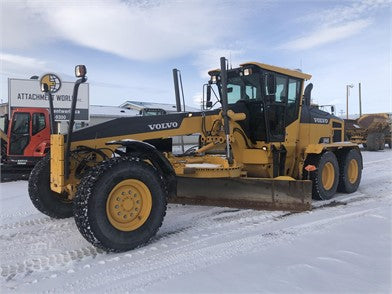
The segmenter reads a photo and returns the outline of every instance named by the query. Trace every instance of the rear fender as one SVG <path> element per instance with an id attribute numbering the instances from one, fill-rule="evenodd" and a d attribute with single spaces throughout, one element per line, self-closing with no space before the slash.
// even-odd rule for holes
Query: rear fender
<path id="1" fill-rule="evenodd" d="M 143 158 L 148 159 L 153 165 L 160 173 L 164 179 L 166 183 L 169 197 L 176 196 L 177 192 L 177 180 L 175 172 L 172 166 L 163 154 L 152 145 L 148 143 L 142 141 L 132 140 L 125 140 L 121 141 L 116 141 L 105 143 L 108 145 L 119 145 L 125 147 L 127 151 L 126 154 L 133 153 L 138 153 L 143 155 Z"/>
<path id="2" fill-rule="evenodd" d="M 355 148 L 359 150 L 359 148 L 357 144 L 349 142 L 334 142 L 336 143 L 320 144 L 311 144 L 306 147 L 305 152 L 305 157 L 309 154 L 320 154 L 326 151 L 327 150 L 334 152 L 341 150 L 349 150 Z"/>

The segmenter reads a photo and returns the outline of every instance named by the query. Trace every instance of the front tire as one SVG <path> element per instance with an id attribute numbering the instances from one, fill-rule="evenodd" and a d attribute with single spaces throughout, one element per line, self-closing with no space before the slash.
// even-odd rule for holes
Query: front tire
<path id="1" fill-rule="evenodd" d="M 34 206 L 41 212 L 53 218 L 57 218 L 58 219 L 71 217 L 73 215 L 72 202 L 62 195 L 54 192 L 50 188 L 50 154 L 48 153 L 45 157 L 40 160 L 35 166 L 32 171 L 29 178 L 28 190 L 30 198 Z"/>
<path id="2" fill-rule="evenodd" d="M 306 161 L 306 165 L 314 165 L 316 168 L 316 170 L 311 172 L 309 177 L 312 182 L 312 195 L 313 199 L 322 200 L 328 200 L 332 198 L 335 194 L 337 190 L 339 178 L 339 169 L 337 159 L 334 153 L 330 151 L 327 151 L 321 154 L 310 154 Z M 306 171 L 305 175 L 306 177 L 307 173 Z"/>
<path id="3" fill-rule="evenodd" d="M 135 157 L 114 158 L 105 161 L 93 168 L 81 181 L 74 200 L 74 214 L 76 225 L 83 236 L 93 245 L 106 251 L 119 252 L 130 250 L 145 244 L 155 235 L 161 225 L 166 212 L 167 200 L 167 194 L 161 177 L 154 167 Z"/>

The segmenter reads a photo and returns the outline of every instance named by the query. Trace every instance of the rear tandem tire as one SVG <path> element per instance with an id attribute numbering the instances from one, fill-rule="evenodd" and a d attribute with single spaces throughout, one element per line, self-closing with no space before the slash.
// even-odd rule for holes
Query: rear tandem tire
<path id="1" fill-rule="evenodd" d="M 357 190 L 361 180 L 362 168 L 363 168 L 362 157 L 358 149 L 352 149 L 347 152 L 342 153 L 338 156 L 339 160 L 339 165 L 340 173 L 338 189 L 339 192 L 349 193 L 353 193 Z"/>
<path id="2" fill-rule="evenodd" d="M 31 173 L 29 179 L 28 190 L 30 198 L 34 206 L 41 212 L 53 218 L 58 218 L 58 219 L 71 217 L 73 215 L 72 202 L 67 200 L 66 198 L 59 194 L 54 192 L 50 189 L 50 154 L 48 154 L 36 164 Z"/>
<path id="3" fill-rule="evenodd" d="M 313 199 L 322 200 L 328 200 L 332 198 L 335 194 L 337 190 L 339 179 L 339 168 L 337 159 L 334 153 L 330 151 L 327 151 L 321 154 L 309 154 L 305 165 L 314 165 L 316 168 L 316 170 L 312 172 L 309 177 L 312 182 L 312 195 Z M 307 176 L 307 172 L 305 172 L 305 176 Z"/>
<path id="4" fill-rule="evenodd" d="M 367 135 L 366 142 L 367 147 L 366 148 L 367 151 L 375 151 L 379 150 L 380 146 L 379 145 L 379 134 L 377 133 L 371 133 Z"/>
<path id="5" fill-rule="evenodd" d="M 383 133 L 379 133 L 379 150 L 384 150 L 385 148 L 385 135 Z"/>
<path id="6" fill-rule="evenodd" d="M 119 252 L 130 250 L 145 244 L 155 235 L 161 225 L 166 212 L 167 200 L 167 193 L 162 178 L 154 167 L 136 157 L 122 157 L 107 160 L 94 167 L 81 179 L 74 201 L 74 215 L 76 224 L 83 237 L 93 245 L 106 251 Z"/>

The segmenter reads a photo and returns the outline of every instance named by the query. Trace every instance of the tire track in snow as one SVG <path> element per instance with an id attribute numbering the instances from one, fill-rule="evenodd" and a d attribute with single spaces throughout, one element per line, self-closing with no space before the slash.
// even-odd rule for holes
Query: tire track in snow
<path id="1" fill-rule="evenodd" d="M 10 278 L 10 276 L 14 276 L 19 273 L 25 273 L 31 271 L 39 271 L 45 269 L 49 270 L 50 268 L 54 268 L 60 266 L 65 266 L 74 261 L 81 260 L 91 256 L 93 257 L 102 252 L 96 248 L 91 245 L 80 249 L 66 251 L 62 253 L 52 254 L 45 256 L 39 256 L 31 258 L 15 264 L 0 266 L 0 276 Z"/>
<path id="2" fill-rule="evenodd" d="M 145 255 L 147 259 L 154 258 L 158 258 L 162 255 L 173 250 L 177 252 L 179 248 L 185 249 L 189 246 L 193 246 L 193 244 L 207 241 L 212 237 L 235 233 L 242 231 L 246 228 L 253 228 L 254 226 L 265 225 L 290 215 L 292 213 L 282 212 L 263 212 L 251 210 L 241 210 L 239 213 L 237 210 L 210 212 L 209 218 L 206 214 L 201 219 L 196 217 L 200 221 L 195 223 L 192 217 L 189 221 L 194 226 L 181 228 L 176 231 L 163 232 L 163 234 L 159 234 L 145 247 L 132 251 L 132 255 L 142 260 Z M 24 261 L 4 267 L 2 276 L 11 275 L 25 271 L 31 271 L 44 269 L 48 270 L 52 268 L 47 266 L 47 260 L 54 257 L 48 256 L 41 256 L 39 261 L 35 261 L 36 266 L 31 266 L 32 261 L 28 259 Z M 65 266 L 75 259 L 69 258 L 76 249 L 55 255 L 59 262 L 54 265 L 58 266 Z M 328 207 L 328 203 L 336 201 L 334 199 L 329 201 L 319 201 L 320 205 L 314 209 L 324 209 Z M 233 219 L 222 223 L 216 216 L 232 217 Z M 120 261 L 120 258 L 114 258 L 110 257 L 106 261 Z M 97 266 L 105 261 L 101 261 L 93 262 L 92 267 Z M 91 255 L 82 255 L 77 260 L 79 261 Z M 159 253 L 152 256 L 147 254 L 159 250 Z M 60 239 L 65 231 L 56 229 L 55 232 L 61 232 Z M 43 231 L 47 233 L 47 227 L 45 226 L 38 231 Z M 73 228 L 68 226 L 67 230 L 72 234 Z M 142 268 L 146 261 L 142 261 L 139 265 Z M 36 240 L 40 240 L 44 237 L 38 235 Z M 20 252 L 21 248 L 16 248 L 15 253 Z M 64 242 L 59 240 L 55 238 L 54 242 Z M 54 222 L 64 222 L 55 219 Z M 86 283 L 82 281 L 81 286 Z M 65 225 L 61 223 L 58 225 Z M 52 239 L 52 237 L 46 239 Z M 24 266 L 19 265 L 24 264 Z"/>
<path id="3" fill-rule="evenodd" d="M 203 238 L 197 239 L 190 243 L 135 260 L 131 260 L 117 266 L 112 264 L 110 268 L 106 268 L 99 272 L 69 283 L 60 288 L 53 288 L 48 291 L 53 292 L 64 292 L 83 291 L 93 292 L 102 290 L 115 293 L 126 292 L 130 289 L 134 291 L 143 290 L 143 288 L 167 279 L 174 275 L 190 272 L 206 267 L 212 264 L 221 262 L 234 256 L 259 248 L 264 248 L 270 244 L 272 245 L 279 240 L 283 241 L 291 239 L 294 236 L 325 227 L 329 225 L 333 225 L 351 218 L 362 216 L 374 212 L 378 208 L 374 208 L 327 218 L 297 225 L 280 228 L 273 230 L 268 230 L 262 234 L 254 234 L 255 231 L 259 231 L 261 226 L 265 226 L 265 223 L 247 225 L 242 227 L 237 227 L 226 230 L 228 231 L 212 234 L 208 234 Z M 224 238 L 229 238 L 230 235 L 234 235 L 236 240 L 220 241 Z M 218 244 L 211 245 L 207 245 L 208 241 L 214 241 Z M 238 232 L 246 236 L 238 239 Z M 114 288 L 112 284 L 119 284 L 120 286 Z M 136 256 L 139 252 L 135 252 Z"/>
<path id="4" fill-rule="evenodd" d="M 4 219 L 9 219 L 17 217 L 29 216 L 30 215 L 36 214 L 39 212 L 35 209 L 30 209 L 32 210 L 26 210 L 14 212 L 12 213 L 0 214 L 0 219 L 1 223 Z"/>
<path id="5" fill-rule="evenodd" d="M 63 287 L 60 292 L 74 291 L 76 289 L 84 291 L 88 291 L 92 290 L 86 285 L 93 285 L 97 283 L 102 286 L 106 283 L 110 284 L 113 276 L 124 275 L 124 273 L 129 273 L 125 276 L 128 278 L 136 273 L 128 268 L 137 268 L 144 272 L 148 269 L 153 269 L 155 265 L 154 262 L 156 259 L 158 263 L 169 256 L 175 257 L 181 252 L 186 252 L 190 257 L 190 262 L 192 262 L 192 250 L 196 249 L 203 246 L 212 239 L 216 240 L 226 236 L 235 235 L 239 233 L 254 233 L 255 230 L 259 230 L 259 226 L 266 226 L 270 223 L 276 220 L 276 216 L 268 218 L 268 222 L 263 215 L 261 222 L 255 222 L 255 218 L 240 219 L 224 226 L 219 224 L 209 232 L 205 232 L 202 234 L 197 234 L 193 236 L 189 236 L 189 231 L 186 235 L 183 231 L 180 235 L 184 234 L 187 236 L 185 240 L 176 234 L 174 243 L 166 244 L 166 248 L 161 248 L 159 243 L 152 247 L 147 246 L 124 255 L 138 259 L 127 261 L 120 265 L 111 264 L 109 269 L 104 269 L 100 272 L 91 275 L 79 280 L 70 282 Z M 123 258 L 118 257 L 117 261 L 125 262 Z M 268 232 L 269 237 L 275 235 L 275 233 Z M 146 254 L 154 251 L 158 253 L 152 254 Z M 217 228 L 219 228 L 219 233 L 215 233 Z M 51 290 L 56 291 L 56 289 Z"/>
<path id="6" fill-rule="evenodd" d="M 41 218 L 37 218 L 23 221 L 19 221 L 12 223 L 0 225 L 0 230 L 6 230 L 17 229 L 22 227 L 39 225 L 48 223 L 53 222 L 53 221 L 54 220 L 49 217 L 39 217 Z"/>
<path id="7" fill-rule="evenodd" d="M 177 249 L 182 247 L 186 250 L 193 247 L 193 243 L 202 246 L 207 242 L 223 237 L 227 227 L 233 219 L 232 225 L 241 223 L 241 219 L 247 219 L 247 221 L 242 221 L 242 224 L 249 227 L 256 226 L 253 222 L 257 223 L 257 219 L 251 219 L 256 214 L 260 214 L 260 212 L 241 210 L 237 217 L 233 211 L 224 216 L 224 211 L 209 209 L 204 207 L 202 211 L 193 212 L 176 205 L 169 216 L 165 219 L 169 222 L 162 233 L 157 235 L 156 239 L 153 239 L 154 244 L 150 244 L 145 247 L 139 249 L 122 255 L 114 257 L 107 258 L 106 261 L 101 260 L 96 262 L 93 260 L 92 267 L 101 265 L 107 262 L 108 266 L 119 267 L 124 260 L 137 258 L 138 259 L 158 259 L 168 251 L 173 254 L 178 254 Z M 365 162 L 364 177 L 364 181 L 358 192 L 350 195 L 339 194 L 338 197 L 328 202 L 315 202 L 315 210 L 334 201 L 339 202 L 346 202 L 350 204 L 358 203 L 362 201 L 377 201 L 378 195 L 382 192 L 380 188 L 386 189 L 385 181 L 389 179 L 387 173 L 375 176 L 377 171 L 385 166 L 378 166 L 373 163 L 383 162 L 391 159 L 380 160 Z M 25 221 L 8 224 L 0 226 L 0 229 L 11 231 L 8 235 L 12 235 L 13 229 L 28 229 L 37 230 L 44 240 L 46 235 L 42 235 L 48 225 L 59 221 L 44 217 L 39 221 L 33 220 L 33 222 Z M 183 218 L 179 217 L 178 222 L 170 222 L 169 217 L 174 218 L 184 213 L 194 214 L 194 217 L 186 221 L 189 223 L 187 227 L 183 225 Z M 37 214 L 35 210 L 30 212 L 19 212 L 15 214 L 8 214 L 0 216 L 0 220 L 6 217 L 25 216 Z M 72 239 L 78 247 L 72 251 L 84 248 L 86 243 L 81 242 L 77 230 L 73 233 L 76 237 Z M 139 281 L 141 289 L 150 283 L 155 283 L 154 279 L 151 281 Z M 76 274 L 86 271 L 88 274 L 88 269 L 76 266 Z M 276 237 L 278 233 L 266 233 L 264 237 Z M 9 270 L 8 278 L 13 276 L 15 270 Z M 58 277 L 52 282 L 60 284 L 62 280 Z M 280 215 L 284 216 L 278 220 L 285 219 L 284 213 L 275 214 L 275 218 Z M 60 263 L 56 266 L 61 267 L 68 266 L 70 263 L 62 264 Z M 35 269 L 31 267 L 24 272 L 32 271 L 34 275 Z M 163 273 L 157 273 L 156 278 L 164 277 Z M 266 212 L 262 214 L 274 214 L 276 212 Z M 44 265 L 40 271 L 48 270 Z M 148 275 L 156 274 L 152 272 L 147 272 Z M 141 268 L 145 267 L 143 262 L 141 262 Z M 259 222 L 270 222 L 264 219 Z M 57 242 L 63 242 L 66 240 L 57 240 Z M 59 267 L 55 270 L 64 270 Z M 50 271 L 44 274 L 51 275 Z M 68 275 L 64 272 L 59 275 Z M 19 238 L 15 238 L 16 244 Z M 217 232 L 210 232 L 215 229 Z M 344 203 L 342 208 L 345 209 Z M 288 234 L 287 238 L 292 235 Z M 369 193 L 370 189 L 373 193 Z M 225 224 L 228 220 L 229 224 Z M 76 291 L 80 291 L 75 287 Z M 371 186 L 369 183 L 371 179 Z M 61 254 L 68 254 L 63 252 Z"/>
<path id="8" fill-rule="evenodd" d="M 229 231 L 233 227 L 237 227 L 241 224 L 254 223 L 264 223 L 267 221 L 273 221 L 276 216 L 269 213 L 262 213 L 260 216 L 260 212 L 249 210 L 247 214 L 256 214 L 245 218 L 241 215 L 239 219 L 224 224 L 218 223 L 214 223 L 214 220 L 208 220 L 207 216 L 200 220 L 205 224 L 205 227 L 201 228 L 199 223 L 193 226 L 193 227 L 181 229 L 176 232 L 163 233 L 162 235 L 158 234 L 148 245 L 135 250 L 130 253 L 123 254 L 122 258 L 132 255 L 140 260 L 139 266 L 143 266 L 145 263 L 144 259 L 157 258 L 169 251 L 176 251 L 180 246 L 185 248 L 197 241 L 202 241 L 208 237 L 220 235 L 214 231 L 218 228 L 222 231 L 227 226 Z M 105 260 L 95 261 L 87 266 L 92 267 L 98 266 L 108 262 L 110 263 L 122 261 L 120 257 L 110 257 Z M 85 286 L 83 284 L 88 282 L 84 281 L 77 284 L 76 288 Z M 86 272 L 86 268 L 80 268 L 75 270 L 76 272 L 80 270 Z M 40 281 L 48 278 L 52 275 L 44 277 L 40 277 Z M 153 256 L 149 255 L 151 252 L 155 253 Z M 71 284 L 78 283 L 73 281 Z M 217 215 L 214 212 L 213 215 Z M 59 276 L 55 278 L 61 278 Z M 92 278 L 93 280 L 97 278 Z"/>
<path id="9" fill-rule="evenodd" d="M 259 235 L 252 234 L 246 237 L 201 248 L 198 248 L 190 253 L 193 258 L 189 258 L 189 252 L 176 253 L 166 257 L 164 263 L 152 268 L 152 271 L 135 273 L 134 272 L 133 277 L 121 271 L 122 276 L 116 275 L 113 281 L 117 281 L 119 286 L 106 289 L 104 290 L 114 293 L 127 292 L 129 288 L 135 291 L 140 291 L 147 287 L 168 279 L 173 276 L 195 271 L 226 260 L 238 255 L 257 249 L 261 247 L 265 250 L 267 246 L 274 245 L 278 241 L 289 241 L 294 235 L 298 236 L 314 230 L 315 228 L 320 229 L 331 224 L 335 224 L 339 221 L 343 221 L 348 218 L 359 217 L 371 213 L 378 209 L 376 208 L 325 219 L 277 230 Z M 151 268 L 150 264 L 147 268 Z"/>
<path id="10" fill-rule="evenodd" d="M 56 220 L 48 218 L 49 220 L 44 222 L 38 221 L 34 221 L 31 227 L 27 227 L 22 230 L 18 229 L 19 224 L 14 227 L 15 230 L 0 233 L 0 240 L 2 244 L 0 248 L 1 272 L 2 277 L 9 275 L 37 270 L 47 269 L 55 266 L 67 264 L 68 261 L 79 260 L 92 255 L 96 255 L 98 251 L 91 245 L 86 246 L 87 243 L 80 235 L 76 234 L 77 230 L 72 220 Z M 94 252 L 90 249 L 86 251 L 89 247 L 94 248 Z M 85 250 L 87 254 L 82 254 Z"/>

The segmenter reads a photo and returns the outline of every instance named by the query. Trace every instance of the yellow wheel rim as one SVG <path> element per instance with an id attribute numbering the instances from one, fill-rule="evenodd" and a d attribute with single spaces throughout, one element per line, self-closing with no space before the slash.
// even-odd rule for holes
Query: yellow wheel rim
<path id="1" fill-rule="evenodd" d="M 106 203 L 106 212 L 110 223 L 117 229 L 121 231 L 132 231 L 142 226 L 146 221 L 151 212 L 152 204 L 152 200 L 151 193 L 147 186 L 141 181 L 134 179 L 128 179 L 122 181 L 115 186 L 110 193 Z"/>
<path id="2" fill-rule="evenodd" d="M 358 163 L 355 159 L 351 159 L 348 166 L 348 179 L 351 184 L 353 184 L 357 181 L 359 168 L 358 167 Z"/>
<path id="3" fill-rule="evenodd" d="M 322 170 L 322 180 L 323 188 L 326 190 L 330 190 L 332 187 L 334 183 L 335 179 L 335 173 L 333 164 L 331 162 L 327 162 L 324 166 Z"/>

